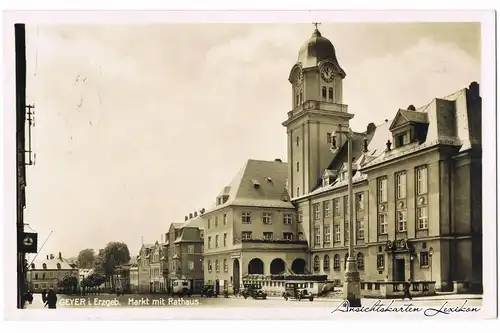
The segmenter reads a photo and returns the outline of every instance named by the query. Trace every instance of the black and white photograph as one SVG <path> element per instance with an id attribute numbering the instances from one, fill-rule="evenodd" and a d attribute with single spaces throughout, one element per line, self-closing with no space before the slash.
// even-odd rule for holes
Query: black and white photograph
<path id="1" fill-rule="evenodd" d="M 4 86 L 4 187 L 3 238 L 5 311 L 12 320 L 68 320 L 69 309 L 73 318 L 126 316 L 130 319 L 284 319 L 311 318 L 333 320 L 348 318 L 477 319 L 497 317 L 496 125 L 493 12 L 349 12 L 334 12 L 256 13 L 251 17 L 238 12 L 172 15 L 137 14 L 116 11 L 108 21 L 104 12 L 4 12 L 3 28 Z"/>

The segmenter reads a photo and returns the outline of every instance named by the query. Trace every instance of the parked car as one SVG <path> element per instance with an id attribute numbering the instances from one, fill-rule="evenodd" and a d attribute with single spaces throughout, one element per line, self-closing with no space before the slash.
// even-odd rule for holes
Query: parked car
<path id="1" fill-rule="evenodd" d="M 286 302 L 289 299 L 294 299 L 300 301 L 303 299 L 309 299 L 309 301 L 313 301 L 315 296 L 311 293 L 305 288 L 301 288 L 303 283 L 291 282 L 293 283 L 286 283 L 285 286 L 285 292 L 282 294 Z"/>
<path id="2" fill-rule="evenodd" d="M 187 280 L 174 280 L 172 284 L 172 294 L 175 295 L 179 295 L 183 296 L 186 295 L 190 297 L 191 295 L 191 281 Z"/>
<path id="3" fill-rule="evenodd" d="M 262 291 L 262 286 L 258 284 L 253 284 L 255 285 L 244 285 L 244 288 L 242 292 L 242 296 L 246 299 L 246 298 L 251 297 L 254 299 L 265 299 L 267 298 L 267 294 L 263 289 Z"/>
<path id="4" fill-rule="evenodd" d="M 209 298 L 212 297 L 216 297 L 215 290 L 213 285 L 204 285 L 201 292 L 201 297 L 205 297 Z"/>

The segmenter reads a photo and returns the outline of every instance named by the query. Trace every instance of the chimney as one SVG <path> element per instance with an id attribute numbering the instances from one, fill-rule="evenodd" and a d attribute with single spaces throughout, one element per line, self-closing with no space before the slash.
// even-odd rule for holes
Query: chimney
<path id="1" fill-rule="evenodd" d="M 376 126 L 373 122 L 371 123 L 369 123 L 367 127 L 366 133 L 367 135 L 372 133 L 374 130 L 375 132 Z"/>
<path id="2" fill-rule="evenodd" d="M 192 219 L 193 217 L 193 213 L 189 213 L 189 219 Z"/>
<path id="3" fill-rule="evenodd" d="M 58 254 L 58 257 L 61 261 L 62 259 L 62 255 L 60 251 Z"/>
<path id="4" fill-rule="evenodd" d="M 282 163 L 282 159 L 278 158 L 277 158 L 273 161 L 277 162 Z"/>
<path id="5" fill-rule="evenodd" d="M 366 137 L 363 140 L 363 153 L 367 153 L 368 151 L 368 141 Z"/>
<path id="6" fill-rule="evenodd" d="M 188 216 L 185 216 L 185 221 L 189 220 L 188 219 Z"/>
<path id="7" fill-rule="evenodd" d="M 412 111 L 416 111 L 416 110 L 415 106 L 411 104 L 411 105 L 408 106 L 407 110 Z"/>
<path id="8" fill-rule="evenodd" d="M 386 144 L 387 149 L 386 150 L 386 151 L 390 151 L 391 150 L 391 146 L 392 144 L 390 140 L 388 140 Z"/>
<path id="9" fill-rule="evenodd" d="M 196 216 L 197 218 L 197 214 L 198 214 L 196 210 L 193 214 L 195 218 Z"/>

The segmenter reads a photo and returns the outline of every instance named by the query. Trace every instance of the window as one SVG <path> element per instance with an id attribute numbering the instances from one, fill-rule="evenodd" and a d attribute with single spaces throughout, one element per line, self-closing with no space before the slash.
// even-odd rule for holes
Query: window
<path id="1" fill-rule="evenodd" d="M 272 240 L 273 238 L 273 233 L 271 232 L 264 232 L 263 235 L 265 240 Z"/>
<path id="2" fill-rule="evenodd" d="M 61 264 L 59 263 L 56 264 L 57 268 L 57 269 L 61 269 Z"/>
<path id="3" fill-rule="evenodd" d="M 299 197 L 300 195 L 300 189 L 297 185 L 296 192 L 296 196 Z"/>
<path id="4" fill-rule="evenodd" d="M 361 219 L 357 221 L 357 237 L 359 240 L 363 240 L 364 238 L 364 221 L 365 220 Z"/>
<path id="5" fill-rule="evenodd" d="M 226 233 L 224 233 L 223 240 L 223 246 L 226 247 L 227 245 L 228 234 Z"/>
<path id="6" fill-rule="evenodd" d="M 379 233 L 382 234 L 387 234 L 388 230 L 387 214 L 383 213 L 384 214 L 379 214 Z"/>
<path id="7" fill-rule="evenodd" d="M 324 243 L 330 243 L 330 226 L 325 226 L 324 229 Z"/>
<path id="8" fill-rule="evenodd" d="M 211 247 L 211 242 L 212 238 L 213 237 L 209 236 L 207 241 L 208 249 L 212 248 Z"/>
<path id="9" fill-rule="evenodd" d="M 298 212 L 298 223 L 302 223 L 303 221 L 303 212 L 304 211 L 300 210 Z"/>
<path id="10" fill-rule="evenodd" d="M 300 169 L 299 166 L 299 162 L 296 162 L 296 170 L 298 173 Z"/>
<path id="11" fill-rule="evenodd" d="M 208 260 L 208 265 L 207 263 L 208 268 L 208 272 L 212 272 L 212 264 L 210 260 Z"/>
<path id="12" fill-rule="evenodd" d="M 34 275 L 34 279 L 37 280 L 38 280 L 38 273 L 35 273 Z"/>
<path id="13" fill-rule="evenodd" d="M 320 267 L 320 261 L 319 256 L 316 255 L 314 258 L 313 267 L 314 271 L 317 272 L 319 271 Z"/>
<path id="14" fill-rule="evenodd" d="M 348 196 L 344 196 L 344 215 L 348 215 L 349 213 L 349 209 Z"/>
<path id="15" fill-rule="evenodd" d="M 228 266 L 227 259 L 224 259 L 223 264 L 224 273 L 225 272 L 229 271 L 228 270 Z"/>
<path id="16" fill-rule="evenodd" d="M 425 267 L 429 266 L 429 253 L 426 251 L 422 252 L 420 252 L 420 265 L 421 267 Z"/>
<path id="17" fill-rule="evenodd" d="M 350 229 L 349 222 L 347 221 L 345 221 L 344 226 L 344 242 L 349 242 L 350 240 L 349 233 Z"/>
<path id="18" fill-rule="evenodd" d="M 341 236 L 340 225 L 338 224 L 334 226 L 335 236 L 335 242 L 339 242 L 341 241 L 340 234 Z"/>
<path id="19" fill-rule="evenodd" d="M 227 225 L 227 214 L 223 214 L 223 224 L 226 225 Z"/>
<path id="20" fill-rule="evenodd" d="M 204 237 L 204 231 L 202 230 L 200 230 L 200 238 L 203 239 Z"/>
<path id="21" fill-rule="evenodd" d="M 385 257 L 383 253 L 378 253 L 376 259 L 377 257 L 377 269 L 382 270 L 384 269 L 385 261 Z"/>
<path id="22" fill-rule="evenodd" d="M 242 212 L 242 223 L 246 224 L 251 223 L 251 213 L 249 212 Z"/>
<path id="23" fill-rule="evenodd" d="M 243 240 L 247 240 L 252 239 L 252 232 L 247 231 L 243 231 L 245 232 L 242 232 L 242 238 Z"/>
<path id="24" fill-rule="evenodd" d="M 322 89 L 322 100 L 325 101 L 326 101 L 327 97 L 327 90 L 325 86 L 323 86 Z"/>
<path id="25" fill-rule="evenodd" d="M 215 263 L 216 268 L 216 272 L 219 272 L 220 270 L 219 260 L 216 260 Z"/>
<path id="26" fill-rule="evenodd" d="M 340 256 L 337 254 L 335 254 L 334 257 L 334 270 L 340 270 Z"/>
<path id="27" fill-rule="evenodd" d="M 357 261 L 358 269 L 360 270 L 364 270 L 364 255 L 360 252 L 358 252 L 357 257 Z"/>
<path id="28" fill-rule="evenodd" d="M 427 176 L 428 178 L 427 170 L 427 166 L 417 168 L 417 169 L 416 175 L 417 173 L 417 195 L 422 195 L 427 193 L 427 181 L 428 183 Z"/>
<path id="29" fill-rule="evenodd" d="M 406 221 L 407 223 L 406 215 L 406 211 L 398 211 L 397 214 L 397 224 L 398 232 L 405 232 L 406 230 Z"/>
<path id="30" fill-rule="evenodd" d="M 346 269 L 349 256 L 348 252 L 347 254 L 346 252 L 344 263 L 344 270 Z"/>
<path id="31" fill-rule="evenodd" d="M 319 220 L 320 218 L 320 209 L 319 204 L 314 204 L 314 218 L 315 220 Z"/>
<path id="32" fill-rule="evenodd" d="M 217 228 L 219 224 L 219 218 L 217 215 L 215 218 L 215 228 Z"/>
<path id="33" fill-rule="evenodd" d="M 215 247 L 218 248 L 219 246 L 219 235 L 216 235 L 215 238 Z"/>
<path id="34" fill-rule="evenodd" d="M 323 270 L 325 271 L 329 271 L 330 269 L 330 260 L 328 255 L 326 255 L 324 256 L 323 265 Z"/>
<path id="35" fill-rule="evenodd" d="M 330 144 L 332 143 L 331 133 L 327 133 L 327 143 Z"/>
<path id="36" fill-rule="evenodd" d="M 397 147 L 400 147 L 409 143 L 409 133 L 407 132 L 401 134 L 396 136 L 396 143 Z"/>
<path id="37" fill-rule="evenodd" d="M 334 208 L 334 214 L 335 216 L 339 216 L 340 214 L 340 205 L 339 200 L 338 198 L 333 200 Z"/>
<path id="38" fill-rule="evenodd" d="M 333 102 L 333 89 L 331 86 L 328 90 L 328 100 L 329 102 Z"/>
<path id="39" fill-rule="evenodd" d="M 330 201 L 324 201 L 323 205 L 324 209 L 324 216 L 326 217 L 330 217 Z"/>
<path id="40" fill-rule="evenodd" d="M 263 223 L 266 224 L 271 224 L 272 222 L 272 214 L 270 213 L 263 213 Z"/>
<path id="41" fill-rule="evenodd" d="M 194 252 L 194 245 L 188 245 L 187 251 L 188 249 L 188 254 L 193 254 Z"/>
<path id="42" fill-rule="evenodd" d="M 188 270 L 193 271 L 194 271 L 194 261 L 188 261 Z"/>
<path id="43" fill-rule="evenodd" d="M 296 145 L 299 146 L 299 144 L 300 140 L 298 136 L 296 138 Z"/>
<path id="44" fill-rule="evenodd" d="M 210 229 L 211 223 L 211 218 L 209 218 L 207 224 L 207 229 Z"/>
<path id="45" fill-rule="evenodd" d="M 285 213 L 283 217 L 283 222 L 288 225 L 292 224 L 292 214 L 288 213 Z"/>
<path id="46" fill-rule="evenodd" d="M 418 228 L 421 229 L 428 229 L 428 228 L 427 207 L 418 207 L 417 210 L 417 214 Z"/>
<path id="47" fill-rule="evenodd" d="M 318 245 L 320 244 L 320 237 L 321 237 L 320 233 L 320 229 L 321 228 L 317 227 L 315 229 L 315 244 Z"/>
<path id="48" fill-rule="evenodd" d="M 402 199 L 406 198 L 406 172 L 403 171 L 396 174 L 396 198 L 398 199 Z"/>
<path id="49" fill-rule="evenodd" d="M 385 177 L 378 179 L 378 201 L 379 203 L 383 203 L 387 202 L 387 178 Z"/>
<path id="50" fill-rule="evenodd" d="M 42 266 L 43 269 L 47 269 L 47 267 L 46 263 L 43 263 Z"/>
<path id="51" fill-rule="evenodd" d="M 285 240 L 289 240 L 289 241 L 293 240 L 293 233 L 288 232 L 284 232 L 286 233 L 283 233 L 283 239 Z"/>
<path id="52" fill-rule="evenodd" d="M 357 193 L 356 196 L 356 207 L 357 211 L 363 211 L 364 209 L 364 194 L 362 193 Z"/>

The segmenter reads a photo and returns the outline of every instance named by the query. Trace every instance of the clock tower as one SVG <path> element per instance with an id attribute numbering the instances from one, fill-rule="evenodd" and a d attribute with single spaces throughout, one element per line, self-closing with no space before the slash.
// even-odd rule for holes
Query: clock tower
<path id="1" fill-rule="evenodd" d="M 290 71 L 289 80 L 292 86 L 292 108 L 283 124 L 287 129 L 288 140 L 289 186 L 291 197 L 293 198 L 307 194 L 317 187 L 321 176 L 332 160 L 333 155 L 330 150 L 332 133 L 341 126 L 348 126 L 349 121 L 354 115 L 347 113 L 347 105 L 342 104 L 342 81 L 346 75 L 338 62 L 333 44 L 326 38 L 322 36 L 315 23 L 316 27 L 312 35 L 300 48 L 297 61 Z M 336 137 L 338 145 L 343 143 L 341 137 Z"/>

